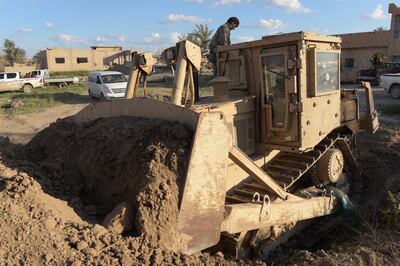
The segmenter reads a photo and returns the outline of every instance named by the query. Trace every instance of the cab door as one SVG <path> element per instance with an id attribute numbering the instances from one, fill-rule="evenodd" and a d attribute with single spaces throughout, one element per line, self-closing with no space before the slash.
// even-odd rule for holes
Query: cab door
<path id="1" fill-rule="evenodd" d="M 293 146 L 299 140 L 298 127 L 299 116 L 297 106 L 298 100 L 297 87 L 297 70 L 296 66 L 297 58 L 297 50 L 295 46 L 287 46 L 276 48 L 270 48 L 262 50 L 260 55 L 261 83 L 261 113 L 263 142 L 269 144 Z"/>

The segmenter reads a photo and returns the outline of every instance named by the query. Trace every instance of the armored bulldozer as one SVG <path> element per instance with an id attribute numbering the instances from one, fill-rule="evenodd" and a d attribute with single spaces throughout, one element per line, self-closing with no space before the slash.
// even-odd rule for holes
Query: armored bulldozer
<path id="1" fill-rule="evenodd" d="M 342 197 L 358 198 L 363 180 L 352 152 L 353 138 L 361 129 L 374 133 L 378 127 L 378 116 L 374 108 L 371 87 L 365 83 L 366 98 L 361 99 L 357 90 L 346 90 L 340 88 L 340 38 L 305 32 L 298 32 L 288 34 L 268 36 L 259 40 L 218 48 L 217 52 L 219 76 L 212 80 L 214 96 L 204 98 L 199 102 L 193 104 L 193 69 L 200 67 L 200 48 L 187 41 L 180 43 L 166 53 L 170 61 L 175 63 L 177 67 L 172 98 L 172 103 L 135 97 L 141 71 L 145 75 L 150 73 L 152 59 L 146 54 L 136 56 L 127 95 L 127 100 L 90 105 L 69 120 L 78 125 L 101 117 L 134 116 L 163 119 L 180 123 L 191 129 L 194 133 L 186 176 L 179 202 L 179 215 L 175 245 L 170 247 L 177 251 L 190 254 L 215 246 L 232 251 L 237 257 L 251 253 L 262 257 L 279 244 L 275 240 L 282 236 L 286 239 L 300 227 L 315 218 L 340 213 Z M 365 112 L 361 112 L 361 100 L 364 104 Z M 185 94 L 185 79 L 187 85 Z"/>

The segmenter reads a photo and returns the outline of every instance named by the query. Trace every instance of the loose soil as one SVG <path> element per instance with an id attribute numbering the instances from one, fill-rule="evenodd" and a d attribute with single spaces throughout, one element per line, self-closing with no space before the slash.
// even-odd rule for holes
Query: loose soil
<path id="1" fill-rule="evenodd" d="M 36 113 L 32 114 L 27 114 L 17 115 L 10 117 L 5 116 L 4 114 L 0 114 L 0 136 L 9 138 L 11 142 L 16 143 L 25 144 L 31 140 L 33 136 L 43 129 L 49 126 L 49 124 L 54 122 L 58 119 L 73 115 L 85 107 L 88 104 L 80 104 L 65 104 L 47 109 L 41 112 Z"/>
<path id="2" fill-rule="evenodd" d="M 1 146 L 2 154 L 0 169 L 1 182 L 0 203 L 1 212 L 0 229 L 3 233 L 0 237 L 0 251 L 4 264 L 75 264 L 113 265 L 152 264 L 235 264 L 243 262 L 227 261 L 221 256 L 212 256 L 205 254 L 187 256 L 169 251 L 173 247 L 178 213 L 178 200 L 191 143 L 192 132 L 183 126 L 160 120 L 129 117 L 101 119 L 79 126 L 60 120 L 38 134 L 25 146 L 13 146 L 7 139 L 3 139 Z"/>
<path id="3" fill-rule="evenodd" d="M 65 120 L 60 120 L 38 134 L 25 146 L 15 145 L 6 138 L 0 138 L 0 232 L 0 265 L 28 264 L 35 265 L 234 265 L 251 263 L 224 258 L 224 254 L 212 255 L 203 253 L 187 256 L 169 251 L 175 235 L 173 229 L 177 221 L 178 201 L 193 133 L 183 126 L 159 120 L 126 118 L 101 119 L 79 126 L 72 125 Z M 376 135 L 361 134 L 358 138 L 357 158 L 363 174 L 365 185 L 359 208 L 365 222 L 358 229 L 359 236 L 345 238 L 340 228 L 336 228 L 314 251 L 294 251 L 274 260 L 274 265 L 400 265 L 400 226 L 396 224 L 384 229 L 383 210 L 388 206 L 387 191 L 400 194 L 400 172 L 398 165 L 400 158 L 400 133 L 397 123 L 387 122 Z"/>

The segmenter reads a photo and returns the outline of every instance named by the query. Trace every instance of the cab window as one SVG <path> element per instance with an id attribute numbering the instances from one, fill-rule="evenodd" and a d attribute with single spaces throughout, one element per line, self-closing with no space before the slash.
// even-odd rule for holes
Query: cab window
<path id="1" fill-rule="evenodd" d="M 233 88 L 242 88 L 246 86 L 245 79 L 245 75 L 243 61 L 242 59 L 237 59 L 233 60 L 228 60 L 226 63 L 224 59 L 219 62 L 219 73 L 221 76 L 223 75 L 231 80 L 231 85 L 232 83 Z"/>
<path id="2" fill-rule="evenodd" d="M 316 72 L 317 77 L 316 82 L 316 89 L 318 94 L 339 90 L 339 53 L 321 52 L 317 52 L 316 57 L 316 65 L 317 63 Z"/>
<path id="3" fill-rule="evenodd" d="M 16 73 L 7 73 L 7 79 L 14 79 L 18 76 L 17 75 Z"/>
<path id="4" fill-rule="evenodd" d="M 286 111 L 286 102 L 285 79 L 286 74 L 285 59 L 285 55 L 274 55 L 272 56 L 268 56 L 262 57 L 263 80 L 264 84 L 264 103 L 271 106 L 272 110 L 272 121 L 273 127 L 278 128 L 283 128 L 284 126 Z"/>

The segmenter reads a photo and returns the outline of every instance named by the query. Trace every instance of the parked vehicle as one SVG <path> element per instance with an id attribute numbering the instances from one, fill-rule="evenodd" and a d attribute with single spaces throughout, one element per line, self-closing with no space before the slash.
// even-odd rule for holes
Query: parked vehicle
<path id="1" fill-rule="evenodd" d="M 35 88 L 44 86 L 44 82 L 43 78 L 39 77 L 29 78 L 21 78 L 19 73 L 17 72 L 3 72 L 1 73 L 0 74 L 0 91 L 22 91 L 28 93 L 32 91 L 34 87 Z"/>
<path id="2" fill-rule="evenodd" d="M 357 83 L 361 82 L 362 81 L 367 81 L 369 82 L 378 84 L 380 76 L 384 74 L 396 73 L 400 73 L 400 63 L 390 62 L 386 63 L 384 63 L 382 67 L 375 69 L 369 69 L 361 70 L 358 72 Z"/>
<path id="3" fill-rule="evenodd" d="M 172 82 L 174 79 L 175 72 L 172 66 L 166 65 L 156 65 L 153 67 L 153 71 L 151 75 L 147 77 L 147 82 Z"/>
<path id="4" fill-rule="evenodd" d="M 32 77 L 40 77 L 44 79 L 44 81 L 45 85 L 52 86 L 56 86 L 60 88 L 63 88 L 69 86 L 69 85 L 79 83 L 80 81 L 78 77 L 67 77 L 55 78 L 51 78 L 47 69 L 44 69 L 40 70 L 35 70 L 31 72 L 28 74 Z"/>
<path id="5" fill-rule="evenodd" d="M 104 99 L 121 98 L 125 96 L 126 87 L 128 83 L 126 77 L 122 73 L 114 71 L 102 71 L 98 72 L 90 72 L 88 75 L 88 92 L 91 97 L 95 98 Z"/>
<path id="6" fill-rule="evenodd" d="M 380 76 L 380 86 L 394 98 L 399 99 L 400 97 L 400 73 L 396 74 L 384 74 Z"/>

